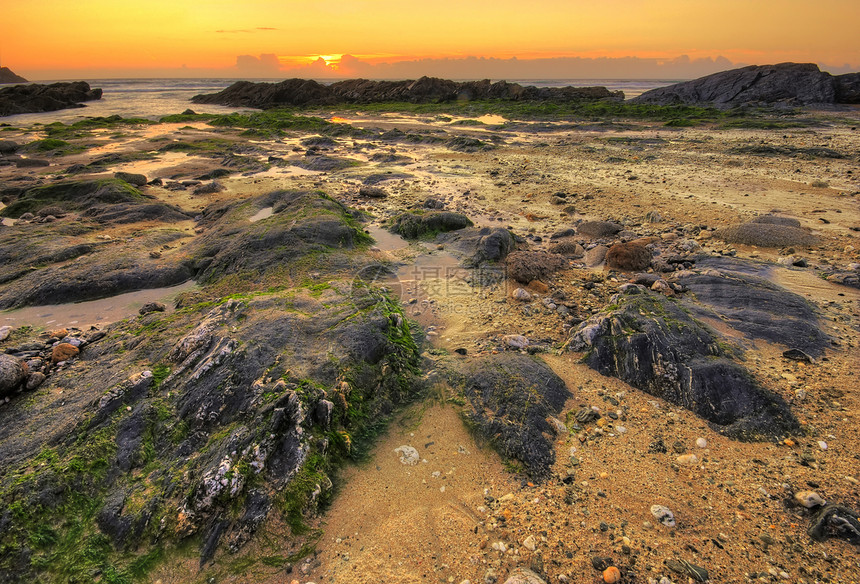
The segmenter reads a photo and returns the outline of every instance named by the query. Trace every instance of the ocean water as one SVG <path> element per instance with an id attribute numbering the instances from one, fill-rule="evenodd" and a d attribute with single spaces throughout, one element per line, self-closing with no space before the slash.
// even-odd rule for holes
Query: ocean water
<path id="1" fill-rule="evenodd" d="M 189 101 L 196 94 L 217 92 L 234 83 L 236 79 L 92 79 L 87 81 L 91 87 L 103 88 L 102 100 L 87 102 L 85 107 L 35 114 L 23 114 L 0 118 L 0 122 L 15 125 L 29 125 L 35 123 L 49 123 L 58 121 L 68 124 L 85 118 L 118 115 L 125 117 L 143 117 L 155 119 L 168 114 L 180 113 L 189 108 L 199 113 L 227 113 L 245 110 L 250 108 L 233 108 L 214 105 L 193 104 Z M 511 82 L 542 87 L 581 86 L 604 86 L 613 91 L 622 90 L 628 99 L 654 88 L 672 84 L 678 80 L 571 79 L 512 79 Z M 253 81 L 278 82 L 282 79 L 254 79 Z M 329 84 L 332 80 L 320 80 Z"/>

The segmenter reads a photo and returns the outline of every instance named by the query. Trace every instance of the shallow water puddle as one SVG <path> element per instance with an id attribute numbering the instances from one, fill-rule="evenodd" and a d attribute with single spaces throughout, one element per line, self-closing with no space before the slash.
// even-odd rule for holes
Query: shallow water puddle
<path id="1" fill-rule="evenodd" d="M 267 218 L 272 216 L 275 208 L 271 207 L 265 207 L 261 209 L 256 213 L 250 217 L 249 216 L 249 221 L 253 223 Z"/>
<path id="2" fill-rule="evenodd" d="M 17 327 L 25 325 L 42 328 L 59 328 L 73 326 L 79 328 L 99 324 L 106 324 L 137 315 L 140 307 L 149 302 L 162 302 L 171 310 L 172 302 L 179 293 L 194 289 L 198 285 L 191 280 L 180 285 L 137 291 L 97 300 L 74 303 L 30 307 L 0 312 L 0 325 L 9 325 Z"/>

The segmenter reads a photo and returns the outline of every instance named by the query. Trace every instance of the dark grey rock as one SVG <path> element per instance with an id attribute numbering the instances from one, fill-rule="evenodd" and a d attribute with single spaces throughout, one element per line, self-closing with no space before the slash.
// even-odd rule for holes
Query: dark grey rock
<path id="1" fill-rule="evenodd" d="M 713 423 L 723 434 L 742 439 L 780 436 L 798 431 L 799 425 L 782 398 L 762 388 L 745 369 L 730 359 L 711 332 L 692 318 L 676 304 L 663 296 L 649 293 L 623 296 L 618 300 L 619 308 L 591 318 L 581 325 L 571 340 L 571 349 L 586 352 L 584 360 L 589 366 L 603 374 L 618 377 L 633 386 L 686 408 Z"/>
<path id="2" fill-rule="evenodd" d="M 276 84 L 239 81 L 217 94 L 197 95 L 192 98 L 193 103 L 202 103 L 261 108 L 265 109 L 293 105 L 332 105 L 338 103 L 359 103 L 400 102 L 421 103 L 479 99 L 531 100 L 542 101 L 587 101 L 604 99 L 623 100 L 623 91 L 612 92 L 603 87 L 587 87 L 539 88 L 531 86 L 525 87 L 503 81 L 492 83 L 488 80 L 460 82 L 427 77 L 416 80 L 390 81 L 374 81 L 363 79 L 344 80 L 325 86 L 314 81 L 302 79 L 289 79 Z"/>
<path id="3" fill-rule="evenodd" d="M 860 546 L 860 514 L 845 506 L 836 504 L 827 504 L 812 517 L 807 532 L 811 538 L 817 541 L 823 541 L 831 537 L 840 537 Z"/>
<path id="4" fill-rule="evenodd" d="M 684 275 L 676 280 L 695 296 L 695 302 L 685 299 L 685 304 L 697 315 L 721 320 L 752 339 L 761 339 L 795 348 L 813 356 L 820 356 L 831 340 L 820 328 L 814 309 L 804 298 L 760 277 L 735 272 L 718 274 L 708 273 Z M 697 264 L 702 268 L 714 264 L 704 261 Z M 732 264 L 740 267 L 744 263 L 739 260 Z"/>
<path id="5" fill-rule="evenodd" d="M 383 189 L 379 187 L 371 186 L 364 186 L 359 189 L 359 196 L 369 198 L 379 199 L 384 198 L 388 196 L 387 192 Z"/>
<path id="6" fill-rule="evenodd" d="M 166 306 L 162 303 L 158 302 L 148 302 L 141 307 L 138 311 L 140 315 L 144 315 L 153 312 L 163 312 L 166 310 Z"/>
<path id="7" fill-rule="evenodd" d="M 629 101 L 636 103 L 664 105 L 683 104 L 707 104 L 725 108 L 754 103 L 772 104 L 779 103 L 799 105 L 836 103 L 837 96 L 834 79 L 829 73 L 821 72 L 816 64 L 783 63 L 774 65 L 755 65 L 717 73 L 694 80 L 648 91 Z"/>
<path id="8" fill-rule="evenodd" d="M 471 406 L 467 416 L 476 425 L 480 432 L 494 443 L 503 455 L 519 460 L 533 477 L 542 479 L 547 477 L 555 458 L 552 439 L 545 436 L 552 436 L 554 431 L 546 419 L 559 413 L 570 393 L 564 383 L 545 363 L 536 358 L 518 353 L 507 352 L 470 361 L 464 368 L 464 392 Z"/>
<path id="9" fill-rule="evenodd" d="M 390 228 L 392 232 L 400 235 L 405 238 L 412 239 L 433 236 L 437 234 L 462 229 L 473 225 L 472 221 L 462 214 L 443 211 L 437 212 L 427 212 L 422 214 L 410 213 L 403 213 L 395 218 Z"/>
<path id="10" fill-rule="evenodd" d="M 134 186 L 140 187 L 146 185 L 148 181 L 145 175 L 125 172 L 116 172 L 114 175 L 115 178 L 122 180 Z"/>
<path id="11" fill-rule="evenodd" d="M 0 140 L 0 155 L 8 155 L 13 154 L 19 149 L 19 145 L 16 142 L 7 140 Z"/>
<path id="12" fill-rule="evenodd" d="M 0 116 L 6 116 L 25 113 L 37 113 L 85 106 L 79 102 L 101 99 L 102 89 L 91 89 L 87 83 L 80 81 L 56 83 L 48 85 L 32 84 L 0 88 Z"/>

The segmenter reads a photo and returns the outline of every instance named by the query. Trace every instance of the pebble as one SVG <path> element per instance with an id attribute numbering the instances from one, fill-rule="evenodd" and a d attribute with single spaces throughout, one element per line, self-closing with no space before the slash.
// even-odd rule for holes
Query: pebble
<path id="1" fill-rule="evenodd" d="M 821 450 L 827 450 L 828 448 L 828 446 L 826 442 L 824 441 L 818 441 L 818 444 Z"/>
<path id="2" fill-rule="evenodd" d="M 507 345 L 513 348 L 521 349 L 529 346 L 529 340 L 525 336 L 521 335 L 505 335 L 504 340 Z"/>
<path id="3" fill-rule="evenodd" d="M 530 550 L 531 551 L 535 551 L 536 547 L 536 541 L 533 535 L 529 535 L 523 542 L 523 546 Z"/>
<path id="4" fill-rule="evenodd" d="M 400 454 L 400 462 L 405 465 L 416 465 L 420 460 L 420 456 L 418 452 L 413 446 L 404 445 L 394 449 L 394 452 Z"/>
<path id="5" fill-rule="evenodd" d="M 618 568 L 614 566 L 610 566 L 603 571 L 603 581 L 608 584 L 615 584 L 621 580 L 621 576 L 620 572 Z"/>
<path id="6" fill-rule="evenodd" d="M 685 454 L 677 457 L 677 462 L 682 465 L 688 466 L 692 466 L 698 464 L 699 460 L 695 454 Z"/>
<path id="7" fill-rule="evenodd" d="M 795 500 L 801 505 L 807 508 L 811 508 L 824 505 L 825 501 L 821 498 L 819 494 L 813 491 L 800 491 L 794 494 Z"/>
<path id="8" fill-rule="evenodd" d="M 517 300 L 525 302 L 531 300 L 532 296 L 528 291 L 523 288 L 516 288 L 512 293 L 512 297 Z"/>
<path id="9" fill-rule="evenodd" d="M 669 527 L 675 527 L 676 523 L 673 512 L 668 508 L 662 505 L 652 505 L 650 509 L 653 516 L 662 524 Z"/>
<path id="10" fill-rule="evenodd" d="M 699 437 L 696 441 L 696 445 L 697 447 L 702 449 L 707 448 L 708 444 L 707 440 L 705 438 Z"/>
<path id="11" fill-rule="evenodd" d="M 14 327 L 6 325 L 8 326 L 4 326 L 0 327 L 0 341 L 3 341 L 7 339 L 11 333 Z"/>

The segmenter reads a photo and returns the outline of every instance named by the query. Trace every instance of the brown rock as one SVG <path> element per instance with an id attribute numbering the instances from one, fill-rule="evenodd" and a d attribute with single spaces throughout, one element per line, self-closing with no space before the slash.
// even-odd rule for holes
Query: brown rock
<path id="1" fill-rule="evenodd" d="M 24 380 L 26 376 L 26 371 L 24 368 L 24 364 L 17 359 L 9 355 L 0 354 L 0 397 L 12 394 L 20 385 Z"/>
<path id="2" fill-rule="evenodd" d="M 534 291 L 540 294 L 547 294 L 549 291 L 549 286 L 543 282 L 539 280 L 533 280 L 528 283 L 528 287 Z"/>
<path id="3" fill-rule="evenodd" d="M 77 347 L 68 343 L 61 343 L 53 347 L 52 354 L 52 363 L 56 364 L 56 363 L 68 360 L 78 355 L 80 351 Z"/>
<path id="4" fill-rule="evenodd" d="M 650 265 L 651 261 L 651 252 L 642 242 L 634 241 L 635 242 L 622 243 L 616 244 L 610 247 L 606 256 L 606 263 L 609 268 L 625 271 L 639 271 L 647 269 Z"/>

